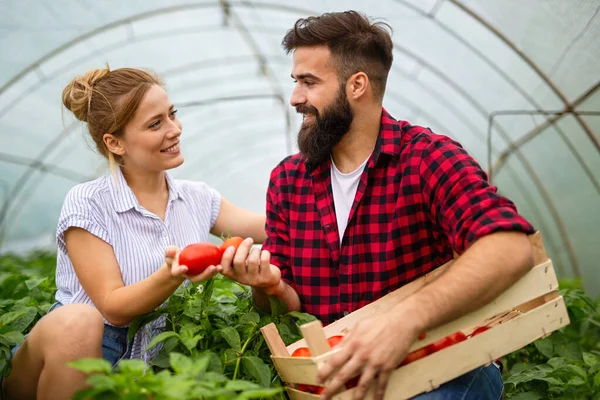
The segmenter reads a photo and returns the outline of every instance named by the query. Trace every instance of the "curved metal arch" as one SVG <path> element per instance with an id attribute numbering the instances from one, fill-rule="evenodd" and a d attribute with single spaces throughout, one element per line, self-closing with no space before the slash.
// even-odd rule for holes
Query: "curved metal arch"
<path id="1" fill-rule="evenodd" d="M 509 148 L 503 151 L 498 157 L 496 161 L 491 168 L 490 171 L 498 172 L 505 162 L 508 157 L 514 149 L 519 149 L 533 139 L 539 135 L 552 125 L 556 125 L 557 122 L 569 113 L 563 112 L 548 118 L 548 121 L 535 127 L 517 140 L 509 144 Z M 572 102 L 573 107 L 577 108 L 591 96 L 600 89 L 600 81 Z"/>
<path id="2" fill-rule="evenodd" d="M 16 76 L 0 88 L 0 95 L 10 86 L 19 79 L 31 71 L 38 67 L 41 63 L 77 43 L 103 31 L 120 25 L 124 22 L 128 23 L 151 16 L 163 14 L 169 12 L 174 12 L 186 9 L 192 9 L 209 6 L 213 6 L 213 4 L 195 4 L 191 5 L 187 5 L 164 8 L 165 9 L 154 10 L 121 20 L 105 25 L 76 38 L 47 54 L 23 70 Z M 306 13 L 311 14 L 307 10 L 286 6 L 259 3 L 255 3 L 254 6 L 270 9 L 280 10 L 297 13 Z M 458 86 L 453 81 L 451 85 L 460 89 L 459 92 L 467 94 Z M 529 174 L 536 174 L 530 166 L 526 169 Z M 420 63 L 424 66 L 430 65 L 422 59 Z M 528 163 L 520 154 L 520 161 L 523 163 Z M 248 6 L 242 3 L 240 4 L 236 3 L 236 6 Z M 441 77 L 446 77 L 438 71 L 437 75 Z M 543 190 L 539 190 L 544 199 Z M 556 221 L 558 226 L 563 221 Z M 420 58 L 413 54 L 413 58 Z M 505 136 L 505 132 L 499 131 L 504 134 L 500 136 Z M 407 53 L 407 48 L 403 50 Z M 396 47 L 402 47 L 395 44 Z M 552 200 L 546 199 L 547 202 Z"/>
<path id="3" fill-rule="evenodd" d="M 563 103 L 565 107 L 565 111 L 573 111 L 573 106 L 566 97 L 549 76 L 545 74 L 537 64 L 521 50 L 505 35 L 481 16 L 461 2 L 460 0 L 447 0 L 451 3 L 456 6 L 481 24 L 515 52 L 521 59 L 527 63 L 530 67 L 547 85 L 559 98 Z M 575 118 L 591 141 L 599 153 L 600 151 L 600 142 L 594 135 L 590 128 L 584 120 L 575 114 Z"/>

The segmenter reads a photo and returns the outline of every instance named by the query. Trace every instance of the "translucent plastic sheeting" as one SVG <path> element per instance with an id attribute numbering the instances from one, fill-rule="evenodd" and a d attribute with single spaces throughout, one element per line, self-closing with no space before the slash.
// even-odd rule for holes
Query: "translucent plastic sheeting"
<path id="1" fill-rule="evenodd" d="M 292 89 L 291 58 L 281 49 L 280 40 L 299 17 L 352 8 L 388 22 L 394 29 L 394 61 L 383 105 L 398 119 L 405 119 L 460 140 L 490 174 L 502 193 L 514 200 L 523 214 L 542 231 L 549 250 L 562 276 L 582 276 L 589 291 L 600 292 L 596 263 L 600 256 L 597 240 L 600 221 L 600 117 L 592 115 L 600 110 L 600 45 L 600 1 L 435 0 L 339 1 L 308 0 L 220 1 L 33 1 L 6 0 L 0 3 L 0 116 L 0 251 L 23 251 L 38 247 L 53 247 L 56 223 L 65 194 L 73 185 L 106 173 L 106 161 L 97 155 L 83 125 L 61 111 L 60 92 L 73 76 L 107 63 L 113 68 L 128 66 L 152 68 L 162 76 L 183 123 L 182 150 L 187 161 L 173 173 L 177 177 L 206 181 L 235 203 L 256 211 L 263 211 L 270 170 L 284 157 L 296 151 L 296 135 L 300 119 L 288 103 Z M 491 114 L 493 118 L 491 139 L 487 133 Z M 586 114 L 559 114 L 566 109 Z"/>

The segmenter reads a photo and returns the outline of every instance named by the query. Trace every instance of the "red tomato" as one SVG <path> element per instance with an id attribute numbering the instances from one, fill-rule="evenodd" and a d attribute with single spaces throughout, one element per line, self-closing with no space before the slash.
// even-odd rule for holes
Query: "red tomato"
<path id="1" fill-rule="evenodd" d="M 309 357 L 311 356 L 310 351 L 307 347 L 299 347 L 292 353 L 292 357 Z"/>
<path id="2" fill-rule="evenodd" d="M 197 243 L 186 246 L 179 255 L 179 264 L 184 265 L 188 268 L 187 275 L 198 275 L 211 265 L 217 265 L 221 262 L 222 252 L 216 245 L 209 243 Z"/>
<path id="3" fill-rule="evenodd" d="M 459 331 L 449 335 L 449 336 L 451 340 L 455 343 L 458 343 L 468 339 L 467 338 L 467 337 L 463 332 Z"/>
<path id="4" fill-rule="evenodd" d="M 466 335 L 459 331 L 438 340 L 430 345 L 426 346 L 427 351 L 431 354 L 457 343 L 458 343 L 467 339 Z"/>
<path id="5" fill-rule="evenodd" d="M 323 387 L 312 385 L 302 384 L 298 384 L 297 389 L 301 391 L 310 393 L 315 394 L 321 394 L 324 389 Z M 292 353 L 292 357 L 311 357 L 310 351 L 307 347 L 299 347 Z"/>
<path id="6" fill-rule="evenodd" d="M 307 392 L 313 394 L 320 394 L 324 391 L 324 387 L 312 385 L 302 384 L 298 384 L 297 386 L 298 390 L 305 392 Z"/>
<path id="7" fill-rule="evenodd" d="M 418 349 L 408 353 L 406 357 L 400 365 L 402 366 L 410 363 L 419 359 L 423 358 L 429 354 L 427 349 L 428 345 L 427 347 Z"/>
<path id="8" fill-rule="evenodd" d="M 336 335 L 328 338 L 327 339 L 328 342 L 331 348 L 333 348 L 335 347 L 342 341 L 343 337 L 342 335 Z"/>
<path id="9" fill-rule="evenodd" d="M 234 236 L 225 240 L 224 241 L 219 247 L 223 252 L 228 248 L 231 246 L 234 246 L 236 250 L 243 241 L 244 240 L 243 238 Z"/>
<path id="10" fill-rule="evenodd" d="M 450 339 L 449 335 L 446 337 L 442 338 L 426 346 L 427 351 L 431 354 L 450 346 L 455 343 Z"/>
<path id="11" fill-rule="evenodd" d="M 473 337 L 490 329 L 490 327 L 488 326 L 481 326 L 483 327 L 479 327 L 476 329 L 474 331 L 470 336 L 471 337 Z"/>

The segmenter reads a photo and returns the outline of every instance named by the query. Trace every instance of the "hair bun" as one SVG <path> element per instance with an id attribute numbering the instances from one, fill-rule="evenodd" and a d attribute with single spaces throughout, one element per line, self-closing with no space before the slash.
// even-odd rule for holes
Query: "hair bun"
<path id="1" fill-rule="evenodd" d="M 75 77 L 63 90 L 62 99 L 64 106 L 71 111 L 78 120 L 87 122 L 88 118 L 88 112 L 95 84 L 111 71 L 107 68 L 102 69 L 93 69 L 89 71 L 82 76 Z"/>

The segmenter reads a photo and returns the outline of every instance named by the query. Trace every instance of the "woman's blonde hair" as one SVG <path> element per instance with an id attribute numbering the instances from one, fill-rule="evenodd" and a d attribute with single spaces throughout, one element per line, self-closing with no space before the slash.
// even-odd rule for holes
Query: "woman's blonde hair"
<path id="1" fill-rule="evenodd" d="M 157 75 L 150 71 L 133 68 L 122 68 L 111 71 L 108 67 L 101 69 L 93 69 L 81 76 L 75 77 L 64 89 L 62 95 L 63 105 L 74 114 L 77 119 L 87 123 L 89 132 L 100 154 L 107 158 L 113 171 L 121 161 L 120 157 L 110 152 L 105 145 L 103 138 L 104 134 L 110 133 L 117 137 L 124 135 L 124 128 L 134 116 L 144 96 L 153 85 L 163 85 Z"/>

